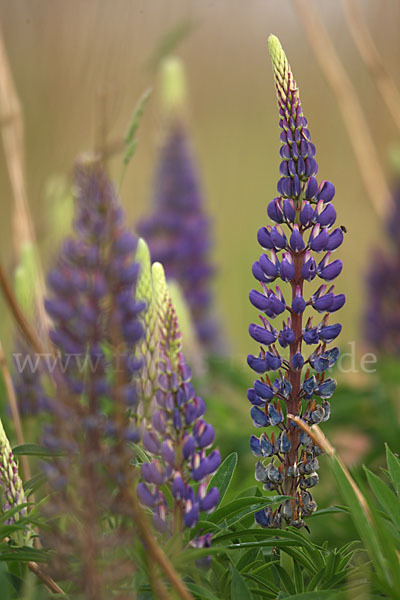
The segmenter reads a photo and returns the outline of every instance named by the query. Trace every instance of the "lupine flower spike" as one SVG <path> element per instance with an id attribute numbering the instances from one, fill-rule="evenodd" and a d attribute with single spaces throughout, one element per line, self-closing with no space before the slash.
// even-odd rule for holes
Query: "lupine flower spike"
<path id="1" fill-rule="evenodd" d="M 175 311 L 170 298 L 162 265 L 156 262 L 152 269 L 160 326 L 159 389 L 156 396 L 157 408 L 152 418 L 152 430 L 146 432 L 143 438 L 143 445 L 152 457 L 151 461 L 142 464 L 142 477 L 144 481 L 140 482 L 137 490 L 139 498 L 143 505 L 150 506 L 153 512 L 155 527 L 162 532 L 179 533 L 185 528 L 194 527 L 199 519 L 200 511 L 211 512 L 217 505 L 219 498 L 218 489 L 214 487 L 208 490 L 207 485 L 211 474 L 216 471 L 220 463 L 220 455 L 218 450 L 206 451 L 212 446 L 214 439 L 214 430 L 203 418 L 205 407 L 204 401 L 196 395 L 191 382 L 191 373 L 181 350 L 181 336 Z M 162 484 L 168 486 L 174 500 L 174 508 L 169 507 L 161 488 Z M 209 542 L 208 538 L 203 540 L 205 545 Z"/>
<path id="2" fill-rule="evenodd" d="M 27 502 L 22 481 L 19 475 L 18 467 L 12 451 L 11 446 L 0 419 L 0 495 L 2 499 L 2 511 L 6 512 L 11 509 L 24 504 Z M 21 544 L 27 543 L 29 536 L 29 530 L 25 531 L 18 531 L 14 533 L 15 541 Z M 12 524 L 18 521 L 22 517 L 26 515 L 26 508 L 23 508 L 14 514 L 12 518 L 7 521 L 7 524 Z"/>
<path id="3" fill-rule="evenodd" d="M 55 370 L 58 394 L 51 404 L 53 421 L 46 429 L 43 441 L 48 448 L 63 451 L 62 456 L 45 465 L 50 485 L 55 491 L 46 509 L 57 515 L 63 515 L 62 528 L 57 530 L 58 520 L 53 520 L 55 530 L 49 532 L 49 545 L 57 545 L 53 568 L 58 568 L 61 577 L 77 576 L 79 586 L 86 597 L 99 600 L 109 596 L 108 585 L 125 576 L 114 550 L 132 542 L 132 535 L 127 536 L 128 518 L 132 513 L 132 496 L 134 472 L 132 465 L 132 451 L 127 442 L 137 442 L 140 436 L 134 419 L 139 401 L 137 376 L 142 364 L 137 347 L 143 336 L 143 324 L 139 319 L 145 304 L 136 300 L 136 288 L 139 266 L 135 259 L 137 240 L 127 231 L 118 198 L 100 162 L 92 156 L 79 161 L 76 170 L 77 199 L 74 229 L 63 245 L 55 268 L 50 272 L 48 280 L 52 295 L 44 304 L 55 324 L 49 335 L 59 352 L 58 360 L 59 368 Z M 105 535 L 99 526 L 99 522 L 108 522 L 110 515 L 123 517 L 124 526 L 116 525 Z M 110 556 L 111 563 L 104 569 L 106 551 Z"/>
<path id="4" fill-rule="evenodd" d="M 212 297 L 210 287 L 213 271 L 209 257 L 210 244 L 209 221 L 205 214 L 202 195 L 194 162 L 190 151 L 185 123 L 183 116 L 184 108 L 185 86 L 183 68 L 179 61 L 173 58 L 166 60 L 163 69 L 163 91 L 166 119 L 166 135 L 161 149 L 155 181 L 153 212 L 139 223 L 138 232 L 148 243 L 153 261 L 160 261 L 164 266 L 168 280 L 176 280 L 180 285 L 191 312 L 199 340 L 209 350 L 217 349 L 217 328 L 210 314 L 212 307 Z"/>
<path id="5" fill-rule="evenodd" d="M 250 301 L 260 312 L 260 324 L 250 324 L 250 336 L 261 346 L 257 356 L 248 355 L 248 364 L 259 376 L 248 393 L 254 425 L 259 428 L 274 427 L 274 432 L 251 437 L 250 444 L 254 455 L 258 457 L 255 473 L 256 479 L 264 484 L 264 489 L 290 496 L 274 513 L 270 508 L 255 513 L 256 520 L 262 527 L 280 527 L 283 519 L 293 526 L 303 527 L 305 517 L 317 509 L 310 489 L 318 483 L 318 447 L 285 414 L 297 415 L 308 424 L 320 423 L 329 419 L 330 409 L 329 400 L 337 384 L 326 372 L 336 361 L 340 352 L 337 347 L 328 348 L 328 344 L 337 338 L 341 330 L 340 323 L 329 324 L 330 315 L 342 307 L 345 301 L 344 294 L 336 294 L 332 282 L 342 271 L 341 260 L 332 260 L 331 255 L 343 241 L 342 228 L 334 228 L 336 213 L 332 203 L 335 187 L 328 181 L 317 182 L 315 152 L 301 105 L 297 86 L 279 40 L 271 35 L 268 42 L 273 67 L 279 107 L 282 146 L 278 195 L 268 204 L 268 217 L 276 224 L 260 227 L 257 238 L 263 250 L 261 256 L 253 265 L 253 273 L 261 288 L 250 292 Z M 283 324 L 274 328 L 272 321 L 280 315 Z M 284 286 L 272 285 L 279 278 Z M 276 373 L 275 379 L 270 378 L 271 371 Z M 312 352 L 307 355 L 305 351 L 308 346 Z"/>
<path id="6" fill-rule="evenodd" d="M 142 368 L 139 386 L 139 390 L 140 400 L 138 408 L 138 414 L 139 420 L 144 427 L 150 424 L 149 420 L 155 409 L 155 395 L 158 388 L 158 316 L 155 299 L 151 269 L 151 262 L 149 249 L 146 243 L 143 239 L 139 239 L 136 254 L 136 260 L 140 266 L 136 289 L 136 299 L 144 303 L 145 307 L 139 318 L 143 326 L 144 334 L 138 345 L 139 356 L 142 362 Z"/>
<path id="7" fill-rule="evenodd" d="M 135 358 L 136 346 L 143 334 L 143 326 L 138 317 L 145 304 L 134 299 L 139 266 L 134 260 L 138 240 L 124 227 L 123 214 L 113 187 L 107 179 L 101 164 L 89 155 L 79 162 L 76 169 L 77 201 L 77 217 L 74 224 L 74 235 L 67 238 L 63 245 L 56 268 L 49 273 L 48 283 L 53 295 L 45 303 L 46 310 L 55 322 L 49 337 L 61 353 L 65 380 L 72 394 L 86 394 L 89 399 L 88 408 L 91 421 L 90 427 L 95 428 L 94 419 L 101 419 L 100 398 L 105 397 L 110 393 L 109 363 L 106 346 L 110 345 L 114 348 L 124 344 L 123 354 L 118 357 L 120 371 L 123 375 L 123 392 L 127 407 L 136 410 L 138 401 L 136 385 L 134 378 L 141 366 L 141 362 Z"/>
<path id="8" fill-rule="evenodd" d="M 397 182 L 393 194 L 394 209 L 391 213 L 386 225 L 386 237 L 389 243 L 388 250 L 378 249 L 374 250 L 370 260 L 366 280 L 366 285 L 368 297 L 364 322 L 365 326 L 364 330 L 366 339 L 371 346 L 380 353 L 398 356 L 400 352 L 400 281 L 399 277 L 400 271 L 400 244 L 399 240 L 400 222 L 400 178 L 397 174 Z"/>

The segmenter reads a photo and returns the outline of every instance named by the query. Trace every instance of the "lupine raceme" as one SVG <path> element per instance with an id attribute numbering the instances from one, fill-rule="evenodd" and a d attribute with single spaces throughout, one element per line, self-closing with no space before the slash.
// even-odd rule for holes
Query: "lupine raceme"
<path id="1" fill-rule="evenodd" d="M 400 298 L 400 286 L 399 282 L 400 266 L 400 246 L 399 241 L 400 219 L 400 181 L 399 177 L 392 193 L 394 207 L 386 224 L 386 237 L 390 243 L 387 251 L 380 248 L 374 250 L 368 265 L 368 270 L 366 278 L 366 285 L 368 297 L 364 321 L 364 328 L 366 340 L 377 351 L 384 354 L 399 355 L 400 351 L 400 320 L 399 316 Z"/>
<path id="2" fill-rule="evenodd" d="M 113 359 L 117 361 L 121 392 L 127 407 L 136 412 L 138 400 L 136 377 L 142 363 L 135 355 L 136 345 L 143 336 L 143 325 L 138 318 L 145 304 L 136 300 L 135 294 L 139 265 L 134 259 L 138 240 L 124 227 L 123 214 L 113 187 L 108 180 L 100 163 L 89 156 L 78 163 L 76 169 L 77 202 L 73 236 L 69 236 L 63 244 L 56 268 L 49 273 L 48 283 L 53 295 L 44 302 L 46 309 L 55 324 L 50 333 L 50 338 L 61 354 L 62 371 L 70 393 L 88 396 L 87 425 L 90 429 L 107 427 L 101 408 L 101 398 L 107 397 L 111 392 L 110 363 L 107 353 L 107 346 L 113 349 Z M 125 432 L 128 437 L 135 437 L 133 430 Z"/>
<path id="3" fill-rule="evenodd" d="M 159 347 L 158 382 L 159 388 L 156 394 L 157 407 L 152 417 L 152 427 L 143 435 L 143 445 L 152 457 L 150 462 L 142 463 L 142 481 L 138 486 L 138 496 L 143 505 L 151 507 L 156 528 L 163 532 L 176 533 L 196 525 L 201 511 L 210 512 L 216 507 L 219 499 L 219 491 L 215 486 L 208 490 L 207 485 L 211 474 L 216 471 L 220 463 L 220 455 L 218 450 L 206 451 L 212 446 L 215 436 L 213 427 L 204 420 L 205 405 L 203 400 L 195 394 L 191 381 L 191 372 L 182 353 L 181 336 L 175 311 L 168 291 L 163 268 L 160 263 L 155 263 L 152 268 L 154 286 L 159 322 Z M 163 484 L 167 486 L 172 494 L 174 506 L 169 506 L 161 488 Z"/>
<path id="4" fill-rule="evenodd" d="M 196 166 L 191 151 L 184 116 L 184 106 L 185 88 L 183 68 L 179 60 L 171 58 L 165 61 L 162 72 L 164 104 L 166 129 L 164 142 L 161 148 L 155 181 L 153 212 L 139 223 L 138 232 L 148 243 L 153 261 L 160 261 L 164 266 L 168 280 L 176 280 L 179 284 L 190 309 L 199 340 L 208 350 L 217 350 L 218 340 L 216 323 L 210 315 L 212 308 L 211 282 L 213 271 L 209 256 L 210 244 L 210 224 L 206 214 Z"/>
<path id="5" fill-rule="evenodd" d="M 335 191 L 333 184 L 328 181 L 316 182 L 317 167 L 315 152 L 301 105 L 297 86 L 279 40 L 271 35 L 268 42 L 273 67 L 280 117 L 281 158 L 277 197 L 268 204 L 267 213 L 273 224 L 259 228 L 257 238 L 262 250 L 260 258 L 253 265 L 252 272 L 260 287 L 250 292 L 250 301 L 259 311 L 260 324 L 250 324 L 249 334 L 261 346 L 258 355 L 248 355 L 248 364 L 259 376 L 248 392 L 252 419 L 256 427 L 269 430 L 250 438 L 251 449 L 258 460 L 255 471 L 256 480 L 262 482 L 265 490 L 272 490 L 290 497 L 273 512 L 270 507 L 255 514 L 256 522 L 264 527 L 280 527 L 283 520 L 296 527 L 304 526 L 303 518 L 316 510 L 317 506 L 309 490 L 318 483 L 318 456 L 321 450 L 287 415 L 297 415 L 309 425 L 325 422 L 330 416 L 329 400 L 337 384 L 326 371 L 335 364 L 339 354 L 338 347 L 328 347 L 340 334 L 341 324 L 329 322 L 330 315 L 342 307 L 345 301 L 344 294 L 336 294 L 332 282 L 342 271 L 342 262 L 331 255 L 343 242 L 341 227 L 334 227 L 336 211 L 332 203 Z M 273 322 L 278 317 L 280 322 L 274 326 Z"/>
<path id="6" fill-rule="evenodd" d="M 139 239 L 135 258 L 140 267 L 136 288 L 136 297 L 138 301 L 142 301 L 145 305 L 144 309 L 139 316 L 140 321 L 143 326 L 144 334 L 138 345 L 138 354 L 142 364 L 141 376 L 138 385 L 139 390 L 138 421 L 145 428 L 150 424 L 150 420 L 155 408 L 155 397 L 158 387 L 158 358 L 159 350 L 158 339 L 159 321 L 154 290 L 149 248 L 143 239 Z"/>
<path id="7" fill-rule="evenodd" d="M 59 576 L 76 579 L 86 597 L 100 599 L 109 596 L 109 587 L 127 575 L 120 554 L 124 547 L 131 543 L 134 529 L 132 503 L 135 472 L 132 466 L 133 452 L 128 442 L 137 442 L 140 436 L 136 421 L 139 400 L 138 375 L 143 363 L 138 348 L 143 336 L 143 323 L 140 319 L 145 302 L 135 299 L 139 265 L 135 258 L 137 240 L 125 227 L 122 210 L 114 188 L 97 158 L 90 156 L 79 161 L 76 168 L 76 217 L 72 233 L 63 244 L 55 267 L 49 274 L 48 281 L 52 294 L 44 304 L 54 323 L 49 335 L 59 354 L 52 373 L 58 392 L 51 402 L 51 424 L 47 425 L 43 441 L 50 450 L 62 451 L 62 455 L 45 464 L 45 470 L 54 492 L 45 510 L 64 519 L 53 519 L 54 528 L 47 533 L 49 546 L 58 546 L 52 566 Z M 107 523 L 118 515 L 125 525 L 116 524 L 104 533 L 99 523 Z M 106 552 L 109 558 L 108 567 L 104 568 Z M 131 526 L 129 537 L 126 533 L 129 521 Z M 115 597 L 126 597 L 123 592 Z"/>

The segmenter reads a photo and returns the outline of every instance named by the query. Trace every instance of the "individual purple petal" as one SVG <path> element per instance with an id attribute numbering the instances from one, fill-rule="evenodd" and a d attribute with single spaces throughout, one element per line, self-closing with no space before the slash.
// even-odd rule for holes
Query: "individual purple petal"
<path id="1" fill-rule="evenodd" d="M 290 238 L 290 246 L 295 252 L 299 252 L 303 250 L 305 246 L 305 244 L 301 234 L 300 235 L 299 229 L 297 224 L 295 224 Z"/>
<path id="2" fill-rule="evenodd" d="M 331 233 L 330 233 L 326 248 L 327 251 L 333 251 L 335 250 L 342 244 L 343 240 L 343 233 L 341 229 L 337 228 Z"/>
<path id="3" fill-rule="evenodd" d="M 219 491 L 217 487 L 212 487 L 210 491 L 200 500 L 200 510 L 209 512 L 214 510 L 219 501 L 220 496 Z"/>
<path id="4" fill-rule="evenodd" d="M 319 200 L 323 200 L 324 203 L 330 202 L 333 200 L 335 193 L 335 188 L 333 184 L 331 182 L 327 181 L 322 181 L 319 187 L 319 191 L 317 195 L 317 199 Z"/>
<path id="5" fill-rule="evenodd" d="M 261 344 L 268 346 L 275 342 L 277 335 L 272 332 L 268 330 L 263 327 L 253 324 L 249 325 L 249 333 L 253 339 Z"/>

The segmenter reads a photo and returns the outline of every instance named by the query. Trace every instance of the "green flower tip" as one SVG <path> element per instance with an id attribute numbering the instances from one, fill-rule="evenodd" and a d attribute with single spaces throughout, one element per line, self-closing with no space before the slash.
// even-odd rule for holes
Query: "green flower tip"
<path id="1" fill-rule="evenodd" d="M 162 264 L 158 262 L 154 262 L 152 266 L 152 274 L 155 298 L 157 305 L 161 306 L 164 305 L 168 293 L 168 289 L 164 269 Z"/>
<path id="2" fill-rule="evenodd" d="M 271 59 L 274 64 L 280 62 L 285 55 L 284 51 L 278 37 L 271 33 L 268 39 L 268 44 L 269 52 Z"/>
<path id="3" fill-rule="evenodd" d="M 294 91 L 297 87 L 285 53 L 279 40 L 275 35 L 271 34 L 268 39 L 268 48 L 273 67 L 275 81 L 278 93 L 284 100 L 290 91 Z"/>
<path id="4" fill-rule="evenodd" d="M 165 110 L 168 111 L 182 108 L 186 100 L 186 82 L 185 73 L 182 61 L 176 57 L 168 57 L 162 62 L 161 69 L 161 96 L 162 104 Z"/>
<path id="5" fill-rule="evenodd" d="M 150 252 L 147 244 L 144 239 L 140 238 L 137 245 L 135 257 L 135 261 L 138 263 L 140 268 L 136 288 L 137 299 L 145 301 L 147 305 L 147 310 L 148 310 L 153 301 L 153 288 L 151 270 L 151 261 Z"/>
<path id="6" fill-rule="evenodd" d="M 148 246 L 146 242 L 143 238 L 139 238 L 137 246 L 135 259 L 140 265 L 142 270 L 146 271 L 150 270 L 150 252 Z"/>

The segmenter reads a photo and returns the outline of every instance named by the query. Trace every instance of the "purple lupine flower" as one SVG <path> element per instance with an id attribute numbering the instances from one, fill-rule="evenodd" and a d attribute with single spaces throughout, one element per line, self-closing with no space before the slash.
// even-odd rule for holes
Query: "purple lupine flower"
<path id="1" fill-rule="evenodd" d="M 325 373 L 338 359 L 339 349 L 326 347 L 340 334 L 341 324 L 329 322 L 330 313 L 335 312 L 344 304 L 344 294 L 336 294 L 332 281 L 341 273 L 342 263 L 332 257 L 332 253 L 342 242 L 343 234 L 340 228 L 335 228 L 336 211 L 331 203 L 334 196 L 334 187 L 328 180 L 318 184 L 315 176 L 318 168 L 315 158 L 315 151 L 301 106 L 297 87 L 282 47 L 275 36 L 269 36 L 269 48 L 274 70 L 280 116 L 281 138 L 281 178 L 278 183 L 278 196 L 268 204 L 267 214 L 275 224 L 263 227 L 258 234 L 258 240 L 265 251 L 261 256 L 253 273 L 261 286 L 261 291 L 250 291 L 250 301 L 260 312 L 261 325 L 251 324 L 249 330 L 251 336 L 260 346 L 259 355 L 248 357 L 248 364 L 257 374 L 257 379 L 248 393 L 254 425 L 259 428 L 275 427 L 275 432 L 251 437 L 250 444 L 253 454 L 259 458 L 255 472 L 256 479 L 264 484 L 264 489 L 290 496 L 275 512 L 270 508 L 255 513 L 256 522 L 264 527 L 281 527 L 282 517 L 294 527 L 304 526 L 303 517 L 317 509 L 309 489 L 319 482 L 317 476 L 319 448 L 287 415 L 296 415 L 309 425 L 326 421 L 330 413 L 329 399 L 335 390 L 336 382 Z M 282 314 L 284 318 L 281 325 L 276 328 L 268 321 Z M 306 318 L 304 312 L 308 306 L 317 313 Z M 277 278 L 286 282 L 285 289 L 276 285 Z M 275 372 L 275 378 L 270 377 L 269 371 Z"/>
<path id="2" fill-rule="evenodd" d="M 202 399 L 196 396 L 191 381 L 191 372 L 181 351 L 181 336 L 175 311 L 166 286 L 163 267 L 157 263 L 153 267 L 153 279 L 155 287 L 160 320 L 159 377 L 159 388 L 156 396 L 157 407 L 152 419 L 153 428 L 145 433 L 143 437 L 144 448 L 152 457 L 151 462 L 141 464 L 142 481 L 138 485 L 137 493 L 141 503 L 152 508 L 154 517 L 154 525 L 159 530 L 172 533 L 179 531 L 184 527 L 191 528 L 197 524 L 201 512 L 211 512 L 219 502 L 219 491 L 215 486 L 207 490 L 207 484 L 211 476 L 219 467 L 221 460 L 218 450 L 207 451 L 213 444 L 215 435 L 213 427 L 204 420 L 205 405 Z M 174 508 L 169 507 L 161 489 L 161 485 L 167 485 L 174 499 Z M 208 543 L 209 538 L 204 538 L 204 544 Z"/>
<path id="3" fill-rule="evenodd" d="M 50 404 L 50 400 L 43 384 L 42 379 L 46 371 L 45 366 L 40 356 L 31 353 L 27 348 L 26 344 L 22 340 L 18 339 L 13 356 L 13 369 L 12 378 L 19 409 L 20 413 L 25 416 L 31 416 L 36 415 L 48 409 Z"/>
<path id="4" fill-rule="evenodd" d="M 214 270 L 211 264 L 209 255 L 211 243 L 210 236 L 210 222 L 206 215 L 196 167 L 191 152 L 184 123 L 178 114 L 169 117 L 166 138 L 160 152 L 158 167 L 156 172 L 152 213 L 138 224 L 138 232 L 146 241 L 150 250 L 152 261 L 160 261 L 164 266 L 167 279 L 176 280 L 180 286 L 190 310 L 198 338 L 204 347 L 209 351 L 218 350 L 217 326 L 211 315 L 213 301 L 211 289 L 211 282 Z"/>
<path id="5" fill-rule="evenodd" d="M 50 336 L 58 352 L 53 371 L 53 380 L 56 388 L 43 438 L 44 444 L 51 450 L 62 451 L 43 467 L 53 492 L 44 509 L 51 517 L 51 529 L 44 534 L 46 545 L 56 549 L 52 566 L 62 579 L 71 578 L 84 597 L 101 598 L 113 596 L 120 578 L 127 575 L 121 564 L 121 557 L 135 532 L 135 470 L 132 466 L 133 452 L 131 445 L 139 440 L 135 419 L 138 396 L 136 386 L 139 368 L 138 347 L 143 331 L 139 316 L 144 305 L 136 301 L 136 285 L 138 266 L 135 260 L 136 240 L 125 228 L 122 211 L 115 191 L 98 159 L 90 158 L 78 162 L 76 169 L 76 216 L 73 233 L 64 243 L 55 266 L 48 278 L 51 295 L 46 301 L 46 308 L 54 323 Z M 101 525 L 112 517 L 117 517 L 115 526 L 105 532 Z M 125 549 L 115 555 L 115 548 Z M 158 481 L 156 471 L 151 475 Z"/>
<path id="6" fill-rule="evenodd" d="M 386 224 L 386 230 L 389 246 L 387 250 L 375 249 L 370 259 L 366 279 L 367 305 L 364 317 L 364 332 L 367 342 L 378 352 L 390 355 L 400 355 L 400 247 L 398 231 L 400 230 L 400 179 L 394 189 L 393 197 L 394 203 L 394 208 Z"/>
<path id="7" fill-rule="evenodd" d="M 53 295 L 45 301 L 45 307 L 54 324 L 50 332 L 50 339 L 61 352 L 60 367 L 71 394 L 84 394 L 89 398 L 86 424 L 88 428 L 100 426 L 101 406 L 100 399 L 110 394 L 111 382 L 108 371 L 110 366 L 106 354 L 106 346 L 119 347 L 123 344 L 123 349 L 118 355 L 118 369 L 121 373 L 121 394 L 128 408 L 134 411 L 137 403 L 137 396 L 134 378 L 141 364 L 135 357 L 135 346 L 142 336 L 143 328 L 137 317 L 145 305 L 135 301 L 135 287 L 138 274 L 138 264 L 134 262 L 137 239 L 124 227 L 123 214 L 112 185 L 108 180 L 99 162 L 89 160 L 78 163 L 76 170 L 77 202 L 77 215 L 74 225 L 74 234 L 64 241 L 55 269 L 48 274 L 48 283 Z"/>

